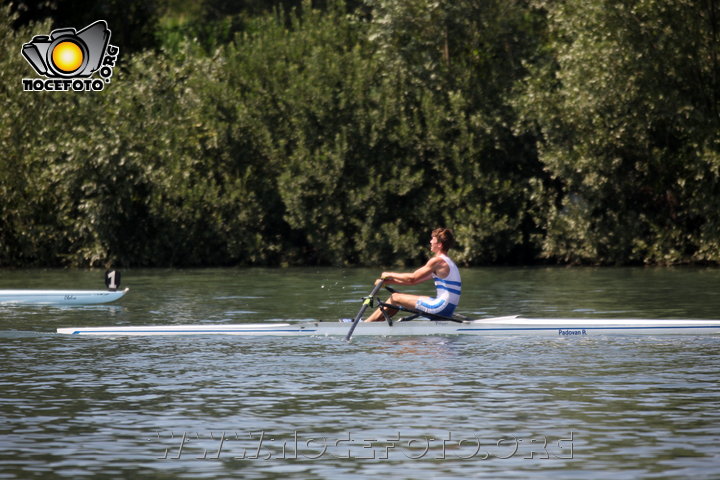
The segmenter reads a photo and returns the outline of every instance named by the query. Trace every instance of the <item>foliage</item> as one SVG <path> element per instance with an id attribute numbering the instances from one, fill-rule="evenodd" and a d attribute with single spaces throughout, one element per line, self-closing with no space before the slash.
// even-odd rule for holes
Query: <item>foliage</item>
<path id="1" fill-rule="evenodd" d="M 429 230 L 441 224 L 455 229 L 459 244 L 454 256 L 463 264 L 535 262 L 641 263 L 717 262 L 720 258 L 718 14 L 714 2 L 699 4 L 682 0 L 503 1 L 368 0 L 364 3 L 277 1 L 271 10 L 263 2 L 167 1 L 148 5 L 163 18 L 147 17 L 153 33 L 121 55 L 112 81 L 103 92 L 22 92 L 20 79 L 35 74 L 19 54 L 0 57 L 0 91 L 5 107 L 0 115 L 0 265 L 167 266 L 246 264 L 416 264 L 426 258 Z M 19 52 L 21 44 L 54 28 L 54 23 L 19 19 L 12 8 L 0 6 L 0 41 L 7 52 Z M 116 10 L 108 26 L 121 29 L 123 14 Z M 128 8 L 128 26 L 139 12 Z"/>
<path id="2" fill-rule="evenodd" d="M 548 212 L 544 255 L 565 261 L 615 263 L 670 263 L 718 260 L 717 226 L 720 220 L 716 206 L 719 196 L 717 169 L 720 123 L 720 92 L 718 54 L 718 14 L 715 2 L 688 2 L 680 0 L 595 1 L 591 3 L 569 0 L 561 2 L 538 2 L 547 11 L 551 56 L 536 64 L 527 78 L 528 88 L 515 102 L 537 128 L 541 162 L 563 186 L 563 194 Z"/>
<path id="3" fill-rule="evenodd" d="M 50 21 L 50 28 L 44 32 L 35 34 L 48 34 L 51 29 L 70 27 L 80 29 L 98 20 L 107 20 L 112 26 L 112 44 L 120 47 L 124 54 L 155 46 L 154 33 L 157 27 L 162 8 L 161 4 L 170 0 L 40 0 L 11 0 L 6 2 L 14 14 L 13 23 L 15 27 L 32 25 L 36 21 Z"/>

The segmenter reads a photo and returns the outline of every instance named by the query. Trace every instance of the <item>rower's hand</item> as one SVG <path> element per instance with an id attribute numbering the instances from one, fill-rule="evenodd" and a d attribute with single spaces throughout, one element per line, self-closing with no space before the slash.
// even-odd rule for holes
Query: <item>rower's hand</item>
<path id="1" fill-rule="evenodd" d="M 383 273 L 379 279 L 377 279 L 375 283 L 376 285 L 381 282 L 390 283 L 392 282 L 393 278 L 388 272 L 383 272 Z"/>

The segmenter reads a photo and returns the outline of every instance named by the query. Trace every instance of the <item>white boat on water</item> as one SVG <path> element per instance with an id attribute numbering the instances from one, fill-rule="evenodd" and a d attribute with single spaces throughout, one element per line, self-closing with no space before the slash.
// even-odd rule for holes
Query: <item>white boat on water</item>
<path id="1" fill-rule="evenodd" d="M 123 297 L 130 290 L 126 288 L 127 289 L 114 291 L 106 290 L 0 290 L 0 305 L 89 305 L 109 303 L 117 300 Z"/>
<path id="2" fill-rule="evenodd" d="M 359 323 L 353 336 L 418 336 L 441 335 L 528 335 L 558 337 L 584 337 L 598 335 L 649 335 L 678 334 L 695 335 L 720 334 L 720 320 L 660 320 L 638 319 L 570 319 L 526 318 L 512 316 L 482 319 L 460 322 L 425 320 L 397 321 L 391 326 L 385 322 Z M 119 336 L 196 335 L 279 336 L 346 336 L 350 327 L 348 323 L 303 321 L 288 323 L 220 324 L 83 327 L 57 328 L 57 333 L 76 335 Z"/>
<path id="3" fill-rule="evenodd" d="M 130 289 L 120 290 L 120 272 L 108 269 L 105 273 L 105 284 L 108 290 L 44 290 L 24 289 L 0 290 L 0 305 L 94 305 L 112 302 L 122 298 Z"/>

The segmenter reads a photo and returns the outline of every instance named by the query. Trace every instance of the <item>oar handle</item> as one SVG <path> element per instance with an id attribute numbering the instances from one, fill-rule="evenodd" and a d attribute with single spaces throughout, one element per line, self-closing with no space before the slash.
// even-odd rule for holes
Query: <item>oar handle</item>
<path id="1" fill-rule="evenodd" d="M 367 308 L 372 305 L 373 298 L 374 298 L 383 285 L 385 280 L 380 278 L 370 293 L 367 297 L 365 297 L 360 309 L 354 320 L 346 337 L 347 342 L 348 340 L 349 342 L 355 329 Z"/>

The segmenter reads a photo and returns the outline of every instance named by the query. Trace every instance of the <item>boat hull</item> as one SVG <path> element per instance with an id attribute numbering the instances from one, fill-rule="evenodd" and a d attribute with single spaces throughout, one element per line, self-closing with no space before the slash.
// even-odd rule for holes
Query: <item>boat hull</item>
<path id="1" fill-rule="evenodd" d="M 0 305 L 88 305 L 109 303 L 117 300 L 121 298 L 127 293 L 129 289 L 115 291 L 101 290 L 0 290 Z"/>
<path id="2" fill-rule="evenodd" d="M 538 319 L 529 319 L 517 317 L 501 317 L 461 323 L 419 320 L 407 322 L 396 322 L 392 327 L 383 322 L 369 323 L 359 323 L 353 336 L 419 336 L 442 335 L 525 335 L 559 337 L 584 337 L 596 335 L 651 335 L 674 334 L 697 335 L 720 334 L 720 320 L 650 320 Z M 346 336 L 349 328 L 349 323 L 317 322 L 296 323 L 177 325 L 153 326 L 118 326 L 58 328 L 60 334 L 114 336 L 185 335 L 289 336 Z"/>

